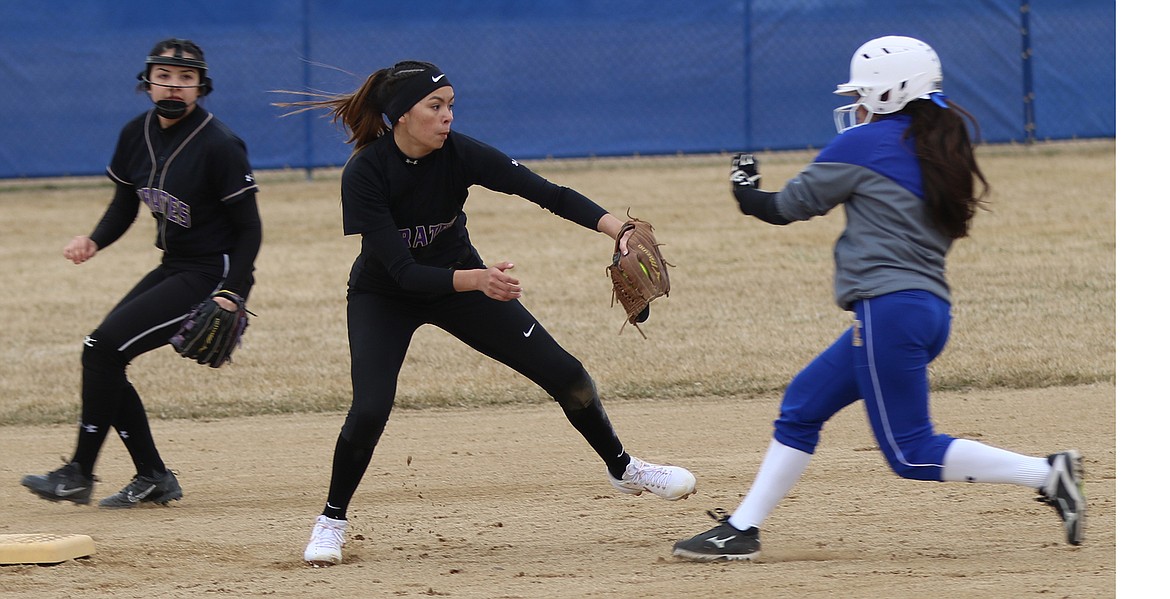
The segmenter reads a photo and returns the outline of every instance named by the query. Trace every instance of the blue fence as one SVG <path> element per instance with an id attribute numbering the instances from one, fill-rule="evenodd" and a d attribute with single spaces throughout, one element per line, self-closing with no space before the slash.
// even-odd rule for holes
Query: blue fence
<path id="1" fill-rule="evenodd" d="M 348 154 L 343 133 L 317 112 L 285 118 L 272 102 L 295 98 L 272 90 L 352 91 L 373 71 L 406 58 L 439 63 L 457 88 L 456 129 L 484 140 L 519 158 L 692 153 L 820 147 L 834 135 L 831 111 L 843 101 L 830 92 L 847 77 L 852 50 L 870 38 L 893 33 L 929 41 L 943 59 L 946 92 L 979 117 L 985 142 L 1114 137 L 1116 128 L 1116 6 L 1111 0 L 888 0 L 879 5 L 863 0 L 435 0 L 417 3 L 376 0 L 196 0 L 173 4 L 142 0 L 4 0 L 0 12 L 0 178 L 101 174 L 123 123 L 150 106 L 146 96 L 132 90 L 146 54 L 154 42 L 170 36 L 192 38 L 205 49 L 216 88 L 204 104 L 246 140 L 256 169 L 342 165 Z"/>

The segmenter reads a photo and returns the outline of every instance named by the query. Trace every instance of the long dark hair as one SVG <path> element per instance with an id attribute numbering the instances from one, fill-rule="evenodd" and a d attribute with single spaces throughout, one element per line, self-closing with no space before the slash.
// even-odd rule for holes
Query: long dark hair
<path id="1" fill-rule="evenodd" d="M 925 199 L 934 224 L 952 239 L 966 237 L 970 231 L 971 222 L 978 209 L 985 206 L 985 198 L 991 189 L 975 158 L 973 143 L 966 124 L 971 123 L 975 136 L 979 137 L 979 126 L 975 117 L 947 98 L 948 108 L 943 108 L 930 100 L 914 100 L 898 112 L 912 116 L 911 125 L 904 134 L 915 138 L 917 156 L 921 166 Z"/>
<path id="2" fill-rule="evenodd" d="M 274 90 L 280 93 L 292 93 L 321 99 L 272 103 L 276 106 L 296 109 L 281 116 L 288 116 L 315 109 L 325 109 L 331 113 L 333 124 L 341 122 L 350 134 L 346 143 L 352 144 L 354 154 L 392 129 L 392 125 L 384 117 L 384 110 L 399 88 L 399 83 L 417 73 L 421 69 L 436 69 L 435 65 L 421 61 L 402 61 L 389 68 L 381 69 L 372 73 L 358 89 L 348 94 L 333 95 L 310 92 L 293 92 L 286 90 Z"/>

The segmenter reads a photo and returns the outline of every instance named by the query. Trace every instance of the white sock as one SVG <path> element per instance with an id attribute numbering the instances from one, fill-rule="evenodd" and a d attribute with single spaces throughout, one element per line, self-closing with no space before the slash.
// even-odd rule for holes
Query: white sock
<path id="1" fill-rule="evenodd" d="M 1046 459 L 1022 455 L 966 439 L 956 439 L 951 443 L 943 459 L 942 480 L 949 482 L 969 482 L 1014 484 L 1037 489 L 1043 486 L 1051 468 Z"/>
<path id="2" fill-rule="evenodd" d="M 810 462 L 813 455 L 781 444 L 773 438 L 759 468 L 755 479 L 743 501 L 731 516 L 728 523 L 740 530 L 747 530 L 753 527 L 759 527 L 778 504 L 792 489 Z"/>

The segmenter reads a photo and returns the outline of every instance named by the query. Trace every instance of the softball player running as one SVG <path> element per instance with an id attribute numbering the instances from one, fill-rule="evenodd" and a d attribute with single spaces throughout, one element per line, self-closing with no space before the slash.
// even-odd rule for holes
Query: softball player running
<path id="1" fill-rule="evenodd" d="M 837 304 L 855 315 L 854 324 L 795 377 L 784 394 L 771 442 L 749 491 L 734 513 L 708 512 L 719 522 L 713 529 L 674 544 L 674 555 L 693 560 L 752 559 L 760 553 L 758 527 L 792 489 L 810 461 L 825 422 L 844 407 L 862 399 L 880 450 L 895 473 L 907 479 L 1015 484 L 1039 490 L 1040 500 L 1053 506 L 1062 518 L 1067 543 L 1081 543 L 1086 502 L 1082 492 L 1082 458 L 1075 449 L 1041 457 L 1031 457 L 934 432 L 929 413 L 927 365 L 942 352 L 950 330 L 950 293 L 944 274 L 946 256 L 954 240 L 968 235 L 970 223 L 989 188 L 976 161 L 964 118 L 975 119 L 943 95 L 941 63 L 930 46 L 914 38 L 891 36 L 868 41 L 853 55 L 850 78 L 835 91 L 856 100 L 834 111 L 839 133 L 802 172 L 776 193 L 759 191 L 759 173 L 751 155 L 737 155 L 732 161 L 732 189 L 742 212 L 771 224 L 783 225 L 825 214 L 840 204 L 846 212 L 847 224 L 835 247 Z"/>
<path id="2" fill-rule="evenodd" d="M 128 508 L 147 502 L 165 504 L 184 495 L 174 473 L 166 467 L 155 446 L 141 399 L 127 378 L 126 369 L 134 357 L 167 344 L 191 307 L 218 290 L 229 290 L 245 298 L 253 286 L 253 267 L 261 242 L 261 223 L 256 200 L 257 190 L 243 141 L 196 101 L 213 90 L 202 49 L 190 40 L 168 39 L 154 45 L 139 76 L 139 89 L 147 93 L 155 107 L 131 120 L 123 129 L 106 173 L 117 186 L 111 203 L 91 234 L 74 237 L 64 248 L 64 257 L 76 264 L 83 263 L 124 235 L 138 214 L 140 203 L 149 209 L 157 224 L 156 246 L 163 252 L 160 265 L 145 275 L 84 340 L 82 352 L 81 416 L 75 452 L 69 463 L 45 475 L 26 475 L 20 482 L 31 491 L 44 499 L 89 504 L 93 490 L 95 463 L 110 426 L 115 428 L 134 462 L 137 474 L 121 491 L 98 502 L 101 507 Z M 236 304 L 224 298 L 215 298 L 227 310 L 236 310 Z"/>
<path id="3" fill-rule="evenodd" d="M 486 266 L 471 243 L 463 207 L 472 184 L 523 197 L 568 220 L 616 239 L 624 223 L 578 192 L 551 183 L 489 145 L 451 130 L 455 92 L 449 77 L 432 63 L 408 61 L 374 72 L 356 92 L 327 99 L 277 104 L 328 110 L 348 128 L 354 151 L 343 172 L 341 190 L 344 233 L 361 236 L 361 251 L 353 265 L 349 281 L 347 310 L 353 392 L 352 405 L 336 442 L 327 501 L 304 552 L 304 560 L 319 566 L 339 563 L 347 522 L 347 509 L 388 420 L 394 402 L 397 377 L 414 331 L 426 323 L 439 327 L 485 355 L 511 367 L 543 388 L 561 407 L 569 421 L 604 461 L 610 482 L 619 492 L 637 495 L 647 491 L 671 501 L 693 494 L 696 479 L 684 468 L 652 464 L 628 455 L 611 425 L 593 381 L 581 363 L 561 347 L 519 301 L 522 291 L 519 281 L 507 272 L 515 265 L 505 262 Z"/>

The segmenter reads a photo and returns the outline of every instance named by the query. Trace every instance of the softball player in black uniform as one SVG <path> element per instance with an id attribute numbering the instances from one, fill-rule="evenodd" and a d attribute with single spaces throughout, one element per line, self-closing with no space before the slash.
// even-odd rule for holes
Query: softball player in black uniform
<path id="1" fill-rule="evenodd" d="M 343 232 L 362 236 L 362 247 L 349 276 L 348 317 L 353 403 L 336 442 L 331 482 L 325 507 L 315 524 L 303 559 L 318 566 L 339 563 L 347 524 L 346 511 L 387 422 L 394 402 L 397 377 L 414 331 L 426 323 L 438 326 L 482 353 L 504 363 L 542 387 L 559 403 L 568 419 L 605 462 L 611 484 L 622 493 L 639 494 L 646 490 L 672 501 L 694 493 L 695 477 L 683 468 L 650 464 L 627 454 L 608 420 L 591 377 L 578 360 L 564 350 L 522 305 L 519 281 L 508 273 L 513 263 L 485 265 L 470 241 L 463 206 L 472 185 L 521 196 L 566 219 L 616 239 L 624 223 L 578 192 L 550 183 L 489 145 L 450 130 L 454 92 L 447 75 L 430 63 L 409 61 L 373 73 L 357 92 L 324 100 L 284 103 L 279 105 L 329 109 L 348 128 L 355 150 L 342 175 Z"/>
<path id="2" fill-rule="evenodd" d="M 126 508 L 145 502 L 165 503 L 182 497 L 182 490 L 172 471 L 166 468 L 153 441 L 142 401 L 128 379 L 125 370 L 134 357 L 167 344 L 190 308 L 218 290 L 229 290 L 245 298 L 253 285 L 253 265 L 261 244 L 261 223 L 256 200 L 257 190 L 243 141 L 196 101 L 213 90 L 202 50 L 190 40 L 170 39 L 155 44 L 139 77 L 139 89 L 148 93 L 155 107 L 130 121 L 123 129 L 107 172 L 116 185 L 115 196 L 91 235 L 74 237 L 64 248 L 64 256 L 76 264 L 84 262 L 125 233 L 138 214 L 140 203 L 149 209 L 157 224 L 156 246 L 163 251 L 161 263 L 128 292 L 95 330 L 85 337 L 82 355 L 82 409 L 76 449 L 71 462 L 47 475 L 26 475 L 21 483 L 43 499 L 89 504 L 94 486 L 93 470 L 109 428 L 114 426 L 135 463 L 136 475 L 123 490 L 98 502 L 101 507 Z M 215 298 L 227 310 L 237 309 L 234 303 L 223 298 Z"/>

